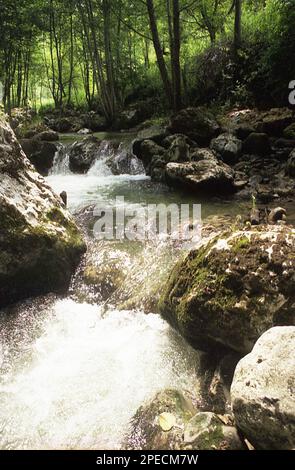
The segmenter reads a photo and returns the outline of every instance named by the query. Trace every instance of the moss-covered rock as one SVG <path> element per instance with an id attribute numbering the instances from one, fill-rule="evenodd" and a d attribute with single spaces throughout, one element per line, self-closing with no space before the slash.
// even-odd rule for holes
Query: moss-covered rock
<path id="1" fill-rule="evenodd" d="M 190 252 L 174 269 L 165 287 L 159 306 L 162 316 L 198 349 L 211 351 L 226 348 L 230 348 L 242 354 L 250 352 L 258 338 L 268 329 L 275 325 L 295 325 L 295 229 L 273 225 L 250 230 L 228 233 L 212 239 L 199 248 Z"/>
<path id="2" fill-rule="evenodd" d="M 216 414 L 208 412 L 199 412 L 194 407 L 192 402 L 181 390 L 163 390 L 157 394 L 153 400 L 139 408 L 132 420 L 131 426 L 131 430 L 126 440 L 125 446 L 129 449 L 136 450 L 235 450 L 242 449 L 243 445 L 241 441 L 230 417 L 226 416 L 217 416 Z"/>
<path id="3" fill-rule="evenodd" d="M 27 297 L 53 291 L 61 292 L 66 289 L 69 284 L 72 273 L 79 261 L 81 255 L 86 249 L 75 222 L 63 207 L 60 198 L 54 194 L 44 180 L 33 168 L 20 147 L 10 126 L 3 121 L 0 125 L 0 268 L 0 305 L 3 306 Z"/>

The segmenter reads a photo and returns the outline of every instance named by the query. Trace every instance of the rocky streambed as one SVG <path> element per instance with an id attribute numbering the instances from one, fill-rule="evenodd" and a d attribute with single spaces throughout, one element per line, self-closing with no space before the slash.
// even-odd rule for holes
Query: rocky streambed
<path id="1" fill-rule="evenodd" d="M 263 174 L 266 158 L 274 162 L 271 154 L 290 120 L 283 116 L 275 141 L 266 132 L 274 128 L 274 119 L 263 116 L 265 128 L 249 128 L 249 124 L 238 122 L 238 130 L 223 132 L 219 125 L 207 118 L 202 128 L 190 110 L 190 129 L 181 117 L 175 118 L 169 130 L 149 129 L 138 135 L 131 154 L 123 147 L 89 137 L 75 143 L 71 141 L 52 160 L 46 181 L 31 167 L 8 125 L 1 123 L 0 214 L 2 220 L 0 269 L 1 343 L 0 355 L 1 449 L 49 448 L 152 449 L 293 449 L 295 442 L 295 356 L 294 263 L 295 233 L 292 227 L 292 149 L 288 148 L 279 164 L 286 180 L 283 204 L 287 211 L 270 212 L 271 205 L 277 206 L 278 187 Z M 93 238 L 94 206 L 101 203 L 113 206 L 118 195 L 123 195 L 129 208 L 134 209 L 138 203 L 202 203 L 203 239 L 189 251 L 173 240 L 157 238 L 144 243 L 125 241 L 98 241 Z M 247 159 L 247 167 L 239 168 L 258 134 L 263 134 L 260 150 Z M 251 171 L 261 169 L 252 195 Z M 66 190 L 70 216 L 58 194 Z M 261 197 L 264 183 L 272 193 L 272 199 Z M 250 214 L 258 210 L 258 227 L 252 226 Z M 235 114 L 230 120 L 237 130 Z M 256 201 L 267 203 L 256 207 Z"/>

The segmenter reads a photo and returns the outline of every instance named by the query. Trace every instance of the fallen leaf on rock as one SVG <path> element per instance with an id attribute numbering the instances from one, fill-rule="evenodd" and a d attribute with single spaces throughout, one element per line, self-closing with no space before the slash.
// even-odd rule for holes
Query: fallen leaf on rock
<path id="1" fill-rule="evenodd" d="M 158 422 L 162 430 L 166 432 L 170 431 L 175 425 L 176 423 L 176 419 L 174 415 L 170 413 L 166 412 L 165 412 L 158 416 Z"/>

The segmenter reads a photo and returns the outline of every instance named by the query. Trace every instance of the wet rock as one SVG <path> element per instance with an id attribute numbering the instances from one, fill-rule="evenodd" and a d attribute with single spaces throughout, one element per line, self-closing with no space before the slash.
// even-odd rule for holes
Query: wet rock
<path id="1" fill-rule="evenodd" d="M 295 370 L 294 366 L 295 348 L 295 326 L 271 328 L 259 339 L 251 353 L 240 361 L 236 370 L 231 388 L 232 406 L 237 425 L 250 442 L 258 449 L 271 450 L 290 450 L 295 448 Z"/>
<path id="2" fill-rule="evenodd" d="M 230 167 L 214 158 L 206 160 L 202 160 L 194 162 L 184 163 L 168 163 L 166 167 L 166 177 L 167 183 L 171 186 L 180 187 L 185 190 L 191 190 L 202 193 L 208 193 L 216 195 L 223 195 L 234 191 L 234 172 Z"/>
<path id="3" fill-rule="evenodd" d="M 135 175 L 144 173 L 144 168 L 143 164 L 137 157 L 127 150 L 120 146 L 118 149 L 114 150 L 114 152 L 111 156 L 106 159 L 106 164 L 114 175 L 128 174 Z"/>
<path id="4" fill-rule="evenodd" d="M 205 146 L 210 144 L 210 141 L 220 133 L 220 127 L 216 120 L 203 108 L 188 108 L 179 112 L 179 113 L 172 117 L 169 128 L 170 131 L 175 134 L 179 133 L 187 135 L 189 137 L 198 144 Z"/>
<path id="5" fill-rule="evenodd" d="M 27 297 L 49 292 L 62 292 L 68 287 L 71 276 L 80 259 L 81 254 L 85 251 L 85 245 L 71 216 L 64 210 L 59 197 L 55 195 L 45 181 L 34 169 L 20 147 L 10 127 L 6 123 L 0 122 L 0 218 L 1 222 L 0 245 L 0 302 L 1 306 L 7 305 Z"/>
<path id="6" fill-rule="evenodd" d="M 201 450 L 244 450 L 245 448 L 240 438 L 231 418 L 227 416 L 223 416 L 217 415 L 211 412 L 199 412 L 186 424 L 184 431 L 184 449 Z"/>
<path id="7" fill-rule="evenodd" d="M 100 153 L 100 147 L 101 141 L 93 136 L 85 138 L 81 141 L 73 143 L 68 149 L 70 166 L 70 170 L 75 173 L 80 173 L 82 174 L 87 172 L 93 164 L 96 159 Z"/>
<path id="8" fill-rule="evenodd" d="M 295 230 L 289 227 L 264 226 L 260 228 L 224 234 L 204 243 L 201 247 L 191 251 L 189 255 L 174 268 L 166 285 L 159 306 L 162 316 L 188 340 L 195 348 L 207 351 L 217 351 L 218 349 L 229 348 L 241 354 L 247 354 L 264 331 L 276 325 L 295 325 L 294 293 L 295 289 L 294 253 L 295 243 Z"/>
<path id="9" fill-rule="evenodd" d="M 152 160 L 156 157 L 160 157 L 164 155 L 165 149 L 157 144 L 151 140 L 146 140 L 142 141 L 135 141 L 133 144 L 133 151 L 134 155 L 138 157 L 142 161 L 148 175 L 150 175 L 151 171 L 151 166 Z"/>
<path id="10" fill-rule="evenodd" d="M 224 450 L 228 449 L 234 450 L 243 448 L 241 441 L 231 419 L 227 416 L 218 416 L 213 413 L 207 412 L 197 412 L 192 403 L 181 391 L 175 390 L 167 390 L 159 392 L 153 400 L 139 409 L 132 420 L 132 427 L 126 441 L 126 448 L 134 450 Z"/>
<path id="11" fill-rule="evenodd" d="M 244 142 L 243 145 L 243 152 L 255 155 L 259 155 L 264 156 L 270 154 L 271 150 L 271 147 L 269 138 L 267 134 L 261 133 L 251 133 Z"/>
<path id="12" fill-rule="evenodd" d="M 23 149 L 26 155 L 39 173 L 43 176 L 47 176 L 49 172 L 53 165 L 55 155 L 58 149 L 58 144 L 51 142 L 43 141 L 38 138 L 31 139 L 22 139 L 20 142 Z"/>
<path id="13" fill-rule="evenodd" d="M 236 163 L 239 158 L 241 154 L 242 148 L 242 141 L 236 137 L 230 134 L 220 134 L 217 138 L 212 140 L 211 143 L 210 148 L 220 155 L 225 163 L 232 164 Z"/>
<path id="14" fill-rule="evenodd" d="M 88 265 L 85 269 L 83 276 L 84 281 L 89 288 L 96 294 L 95 297 L 96 300 L 104 301 L 108 299 L 121 285 L 125 278 L 123 266 L 119 259 L 114 259 L 109 260 L 105 259 L 97 265 Z"/>
<path id="15" fill-rule="evenodd" d="M 126 439 L 126 448 L 134 450 L 164 450 L 181 449 L 184 444 L 183 439 L 183 427 L 184 423 L 188 423 L 191 418 L 195 415 L 196 411 L 190 399 L 184 395 L 182 391 L 173 390 L 165 390 L 158 393 L 153 400 L 138 409 L 131 422 L 131 430 Z M 164 431 L 160 425 L 159 418 L 164 413 L 168 413 L 174 417 L 175 421 L 175 425 L 168 431 Z"/>

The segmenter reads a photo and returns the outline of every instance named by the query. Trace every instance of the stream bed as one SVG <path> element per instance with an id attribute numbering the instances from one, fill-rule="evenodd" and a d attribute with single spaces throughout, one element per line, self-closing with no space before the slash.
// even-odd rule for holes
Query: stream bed
<path id="1" fill-rule="evenodd" d="M 13 306 L 0 313 L 0 449 L 120 449 L 132 417 L 140 405 L 164 388 L 180 388 L 198 394 L 197 374 L 198 354 L 156 314 L 146 314 L 139 309 L 119 311 L 115 306 L 79 300 L 69 294 L 66 298 L 49 295 Z M 67 191 L 69 211 L 74 212 L 93 204 L 101 203 L 114 204 L 116 196 L 124 196 L 129 208 L 135 204 L 201 202 L 203 220 L 220 214 L 235 217 L 241 210 L 239 204 L 228 201 L 205 201 L 183 195 L 154 184 L 144 175 L 112 175 L 101 158 L 86 175 L 74 175 L 69 172 L 64 161 L 62 166 L 56 166 L 47 180 L 57 193 Z M 156 242 L 150 247 L 143 246 L 136 267 L 141 273 L 141 281 L 145 283 L 151 278 L 157 283 L 157 271 L 183 255 L 183 251 L 172 248 L 167 251 L 162 241 L 161 247 Z M 130 291 L 137 289 L 138 277 L 127 276 Z M 110 249 L 106 243 L 106 253 Z"/>

